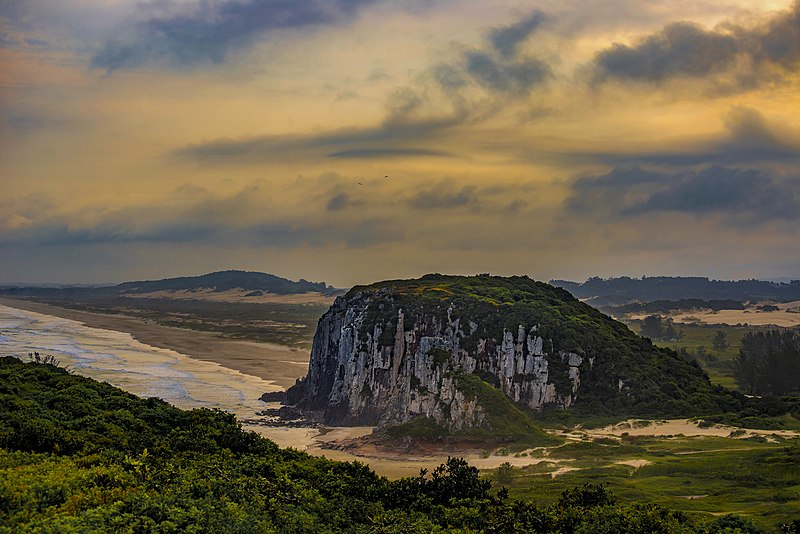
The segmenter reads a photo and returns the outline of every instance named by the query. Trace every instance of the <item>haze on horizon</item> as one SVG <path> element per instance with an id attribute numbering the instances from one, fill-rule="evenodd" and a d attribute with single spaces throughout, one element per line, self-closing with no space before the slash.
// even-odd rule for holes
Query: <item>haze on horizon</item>
<path id="1" fill-rule="evenodd" d="M 230 268 L 264 271 L 294 279 L 321 280 L 338 287 L 429 272 L 527 274 L 538 279 L 647 274 L 698 275 L 728 279 L 798 277 L 800 260 L 800 5 L 796 1 L 714 0 L 583 0 L 512 2 L 501 0 L 293 0 L 165 0 L 157 2 L 126 0 L 3 0 L 0 11 L 0 282 L 108 282 L 198 274 Z"/>

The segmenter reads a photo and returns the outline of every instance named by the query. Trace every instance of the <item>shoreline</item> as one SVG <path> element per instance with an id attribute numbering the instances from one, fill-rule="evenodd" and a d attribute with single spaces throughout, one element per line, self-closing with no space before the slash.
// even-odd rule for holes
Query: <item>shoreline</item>
<path id="1" fill-rule="evenodd" d="M 308 352 L 275 344 L 224 338 L 215 333 L 164 326 L 126 315 L 110 315 L 69 309 L 42 303 L 5 297 L 0 297 L 0 305 L 46 315 L 77 321 L 89 327 L 128 333 L 137 341 L 158 348 L 172 350 L 194 359 L 213 362 L 234 370 L 270 381 L 282 389 L 292 386 L 296 380 L 306 374 L 309 357 Z"/>

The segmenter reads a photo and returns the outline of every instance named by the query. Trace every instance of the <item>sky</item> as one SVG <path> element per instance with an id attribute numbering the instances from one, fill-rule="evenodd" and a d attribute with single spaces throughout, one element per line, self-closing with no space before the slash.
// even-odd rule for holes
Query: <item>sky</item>
<path id="1" fill-rule="evenodd" d="M 0 0 L 0 282 L 90 283 L 189 275 L 234 268 L 326 282 L 338 287 L 429 273 L 485 273 L 579 280 L 592 276 L 697 275 L 723 279 L 800 277 L 800 3 L 780 0 Z"/>

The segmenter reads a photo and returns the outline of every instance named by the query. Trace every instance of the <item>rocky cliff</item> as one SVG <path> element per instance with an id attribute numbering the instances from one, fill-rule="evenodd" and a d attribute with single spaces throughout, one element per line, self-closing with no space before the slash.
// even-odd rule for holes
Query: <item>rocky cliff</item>
<path id="1" fill-rule="evenodd" d="M 464 277 L 428 275 L 418 280 L 392 281 L 354 288 L 338 299 L 320 320 L 314 339 L 308 374 L 287 392 L 286 402 L 307 410 L 319 412 L 327 424 L 362 425 L 384 425 L 402 423 L 424 415 L 450 431 L 474 428 L 497 428 L 517 406 L 534 410 L 580 407 L 603 412 L 692 412 L 691 402 L 705 404 L 711 387 L 701 370 L 670 351 L 658 349 L 617 322 L 573 298 L 568 292 L 524 277 Z"/>

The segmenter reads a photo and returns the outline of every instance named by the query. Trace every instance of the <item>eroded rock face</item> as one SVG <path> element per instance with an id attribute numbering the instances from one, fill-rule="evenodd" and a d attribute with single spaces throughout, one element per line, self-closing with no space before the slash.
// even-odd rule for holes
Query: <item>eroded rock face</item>
<path id="1" fill-rule="evenodd" d="M 323 412 L 325 423 L 341 425 L 380 425 L 404 422 L 419 416 L 428 416 L 452 431 L 481 426 L 487 414 L 476 399 L 458 389 L 458 373 L 474 373 L 497 387 L 511 399 L 536 410 L 571 407 L 580 392 L 581 372 L 590 367 L 590 360 L 572 352 L 552 351 L 553 342 L 537 334 L 538 324 L 519 324 L 514 330 L 502 329 L 497 337 L 477 336 L 479 318 L 467 317 L 452 304 L 442 313 L 409 312 L 403 309 L 391 310 L 390 314 L 375 314 L 376 302 L 392 298 L 389 290 L 377 290 L 339 297 L 320 321 L 313 342 L 308 375 L 287 392 L 286 401 L 303 409 Z"/>

